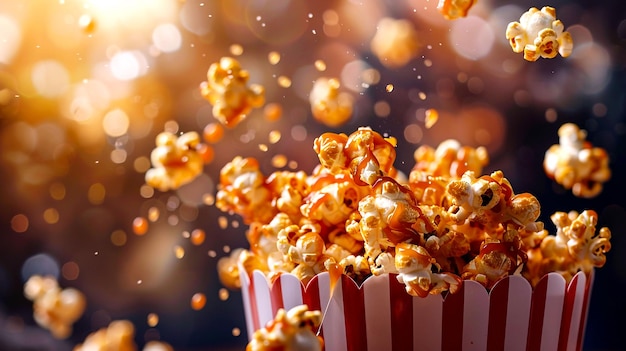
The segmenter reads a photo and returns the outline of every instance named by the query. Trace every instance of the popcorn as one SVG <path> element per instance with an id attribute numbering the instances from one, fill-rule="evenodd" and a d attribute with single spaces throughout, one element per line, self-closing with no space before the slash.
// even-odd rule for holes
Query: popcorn
<path id="1" fill-rule="evenodd" d="M 265 89 L 261 85 L 253 84 L 248 87 L 249 74 L 247 70 L 242 69 L 239 62 L 235 59 L 230 57 L 222 57 L 218 63 L 213 63 L 209 68 L 207 75 L 207 81 L 200 83 L 200 91 L 203 97 L 213 105 L 213 116 L 224 125 L 228 127 L 233 127 L 246 118 L 253 108 L 260 108 L 265 102 Z"/>
<path id="2" fill-rule="evenodd" d="M 107 351 L 111 350 L 124 351 L 136 351 L 137 347 L 134 342 L 134 326 L 130 321 L 124 320 L 118 320 L 110 323 L 107 328 L 102 328 L 95 332 L 88 335 L 83 343 L 74 347 L 73 351 Z"/>
<path id="3" fill-rule="evenodd" d="M 216 206 L 221 210 L 225 212 L 232 211 L 238 213 L 243 217 L 244 223 L 249 224 L 255 221 L 265 222 L 272 218 L 276 213 L 275 209 L 267 205 L 271 200 L 271 194 L 269 190 L 265 185 L 265 178 L 260 171 L 258 161 L 252 158 L 247 158 L 237 157 L 221 169 L 220 176 L 220 190 L 216 198 Z"/>
<path id="4" fill-rule="evenodd" d="M 222 169 L 217 202 L 220 209 L 241 215 L 250 226 L 247 236 L 251 248 L 221 259 L 218 265 L 222 281 L 229 287 L 237 286 L 237 277 L 260 269 L 273 283 L 282 273 L 291 273 L 305 284 L 320 273 L 341 271 L 361 283 L 370 275 L 395 274 L 408 293 L 415 296 L 457 291 L 462 279 L 473 280 L 490 289 L 501 279 L 509 275 L 523 275 L 534 285 L 546 272 L 545 267 L 555 268 L 568 280 L 578 271 L 602 265 L 604 255 L 610 248 L 608 230 L 603 229 L 597 242 L 592 240 L 595 224 L 593 215 L 582 217 L 574 226 L 590 228 L 585 234 L 560 229 L 563 234 L 585 239 L 573 246 L 568 263 L 546 261 L 543 257 L 552 257 L 542 251 L 553 247 L 554 236 L 548 234 L 539 218 L 540 204 L 536 197 L 528 193 L 515 193 L 511 184 L 500 170 L 478 177 L 488 160 L 487 149 L 462 146 L 455 140 L 444 141 L 435 149 L 423 145 L 414 154 L 416 162 L 407 180 L 400 179 L 393 165 L 396 155 L 393 143 L 365 126 L 349 135 L 325 133 L 315 139 L 313 147 L 320 162 L 313 173 L 277 171 L 266 177 L 261 173 L 256 159 L 237 157 Z M 571 225 L 562 221 L 561 228 Z"/>
<path id="5" fill-rule="evenodd" d="M 223 285 L 229 288 L 233 289 L 237 289 L 241 287 L 241 284 L 239 278 L 239 269 L 238 265 L 240 257 L 246 250 L 239 248 L 232 251 L 229 256 L 223 257 L 219 259 L 217 265 L 218 277 Z M 263 265 L 259 264 L 252 268 L 258 269 Z"/>
<path id="6" fill-rule="evenodd" d="M 370 44 L 371 50 L 378 58 L 383 65 L 389 68 L 395 68 L 402 67 L 416 57 L 420 48 L 420 44 L 418 38 L 418 34 L 410 21 L 402 19 L 396 19 L 385 17 L 380 20 L 377 25 L 377 31 Z"/>
<path id="7" fill-rule="evenodd" d="M 567 123 L 560 127 L 558 131 L 559 139 L 559 144 L 553 145 L 546 151 L 543 164 L 546 174 L 566 189 L 571 189 L 575 196 L 589 198 L 597 196 L 602 190 L 602 184 L 610 179 L 611 172 L 608 166 L 610 158 L 604 149 L 592 146 L 586 139 L 586 131 L 579 129 L 575 124 Z"/>
<path id="8" fill-rule="evenodd" d="M 396 156 L 394 146 L 379 134 L 366 127 L 362 127 L 347 137 L 345 134 L 324 133 L 314 141 L 314 148 L 322 166 L 333 174 L 341 174 L 349 170 L 355 184 L 362 186 L 371 185 L 379 178 L 386 175 L 393 177 L 398 173 L 393 166 Z"/>
<path id="9" fill-rule="evenodd" d="M 399 243 L 395 249 L 395 264 L 398 274 L 397 279 L 400 283 L 404 283 L 407 292 L 413 296 L 425 297 L 429 294 L 437 294 L 443 291 L 449 291 L 453 293 L 457 290 L 462 281 L 456 276 L 449 273 L 433 273 L 433 265 L 436 264 L 436 260 L 430 256 L 427 250 L 420 246 L 407 243 Z"/>
<path id="10" fill-rule="evenodd" d="M 533 6 L 520 17 L 520 21 L 509 23 L 506 30 L 506 38 L 509 42 L 514 52 L 518 53 L 523 52 L 525 60 L 532 61 L 536 61 L 539 57 L 548 58 L 554 58 L 558 53 L 563 57 L 568 57 L 571 53 L 573 49 L 573 41 L 569 32 L 564 31 L 564 26 L 561 21 L 556 19 L 556 12 L 554 8 L 547 6 L 539 10 Z"/>
<path id="11" fill-rule="evenodd" d="M 353 109 L 353 97 L 348 93 L 339 91 L 340 85 L 339 80 L 332 78 L 327 78 L 323 77 L 316 80 L 310 93 L 309 98 L 312 113 L 314 118 L 325 125 L 331 127 L 337 127 L 347 122 L 352 115 Z"/>
<path id="12" fill-rule="evenodd" d="M 472 171 L 476 174 L 481 174 L 483 167 L 487 165 L 489 161 L 488 153 L 485 147 L 480 147 L 474 148 L 467 146 L 462 146 L 457 140 L 449 139 L 440 143 L 436 149 L 426 145 L 420 146 L 414 153 L 414 159 L 416 163 L 412 171 L 421 171 L 433 176 L 439 176 L 459 178 L 468 170 Z"/>
<path id="13" fill-rule="evenodd" d="M 32 275 L 24 285 L 24 296 L 33 302 L 33 316 L 38 325 L 49 330 L 55 338 L 62 339 L 68 338 L 72 331 L 72 326 L 82 315 L 85 309 L 86 304 L 84 295 L 79 291 L 73 288 L 60 289 L 57 280 L 48 276 Z"/>
<path id="14" fill-rule="evenodd" d="M 361 215 L 360 228 L 365 244 L 365 256 L 372 260 L 389 247 L 393 247 L 402 242 L 417 242 L 420 238 L 419 233 L 429 232 L 433 229 L 428 220 L 417 206 L 410 190 L 390 178 L 383 178 L 374 185 L 374 194 L 366 197 L 359 203 L 359 211 Z M 371 264 L 372 273 L 376 274 L 375 264 Z"/>
<path id="15" fill-rule="evenodd" d="M 570 280 L 579 270 L 588 273 L 595 267 L 602 267 L 606 261 L 606 254 L 611 248 L 611 233 L 608 228 L 604 227 L 596 234 L 597 214 L 594 210 L 586 210 L 581 213 L 574 211 L 568 213 L 562 212 L 555 212 L 550 218 L 557 228 L 556 236 L 546 236 L 539 246 L 530 250 L 528 254 L 528 261 L 525 274 L 532 282 L 545 274 L 552 271 L 557 272 Z"/>
<path id="16" fill-rule="evenodd" d="M 491 289 L 496 282 L 505 277 L 515 273 L 527 259 L 526 253 L 522 249 L 522 244 L 518 232 L 513 228 L 509 228 L 503 235 L 502 239 L 486 239 L 481 245 L 479 255 L 474 258 L 464 269 L 463 278 L 477 281 Z"/>
<path id="17" fill-rule="evenodd" d="M 476 0 L 439 0 L 437 8 L 447 20 L 453 20 L 461 17 L 465 17 L 470 9 L 476 2 Z"/>
<path id="18" fill-rule="evenodd" d="M 111 322 L 108 326 L 90 334 L 86 337 L 83 343 L 75 346 L 73 351 L 136 351 L 138 348 L 134 341 L 135 327 L 129 320 L 117 320 Z M 159 341 L 150 341 L 145 344 L 143 351 L 174 351 L 170 344 Z"/>
<path id="19" fill-rule="evenodd" d="M 185 184 L 189 183 L 202 173 L 205 162 L 203 158 L 202 151 L 205 145 L 200 142 L 200 136 L 195 132 L 184 133 L 178 137 L 170 132 L 162 132 L 156 138 L 156 147 L 151 153 L 151 162 L 153 167 L 146 172 L 145 179 L 147 184 L 162 191 L 174 190 Z"/>
<path id="20" fill-rule="evenodd" d="M 322 322 L 321 311 L 310 311 L 306 305 L 299 305 L 287 311 L 282 308 L 278 310 L 274 319 L 268 322 L 264 328 L 256 330 L 246 348 L 246 351 L 272 351 L 276 350 L 287 351 L 309 351 L 322 350 L 324 343 L 322 337 L 316 335 L 317 329 Z"/>
<path id="21" fill-rule="evenodd" d="M 325 259 L 329 259 L 324 255 L 325 247 L 324 239 L 317 232 L 307 231 L 306 229 L 302 230 L 296 225 L 292 225 L 283 229 L 278 233 L 277 248 L 282 254 L 285 260 L 296 264 L 296 268 L 290 272 L 295 275 L 301 280 L 306 283 L 314 276 L 324 270 Z"/>

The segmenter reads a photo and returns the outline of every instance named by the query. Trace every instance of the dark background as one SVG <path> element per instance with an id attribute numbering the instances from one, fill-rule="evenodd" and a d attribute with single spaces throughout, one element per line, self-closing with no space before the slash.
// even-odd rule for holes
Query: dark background
<path id="1" fill-rule="evenodd" d="M 620 1 L 554 1 L 549 4 L 533 1 L 481 1 L 469 12 L 472 18 L 482 18 L 494 34 L 490 52 L 479 59 L 461 56 L 449 34 L 454 26 L 464 26 L 462 20 L 446 21 L 435 11 L 436 1 L 385 1 L 377 2 L 337 1 L 166 1 L 140 2 L 135 7 L 118 2 L 31 1 L 0 1 L 0 13 L 19 24 L 21 41 L 12 59 L 0 63 L 0 91 L 8 96 L 0 101 L 0 350 L 70 350 L 90 333 L 119 318 L 134 322 L 138 346 L 157 338 L 172 344 L 176 350 L 243 350 L 247 340 L 240 293 L 233 290 L 224 302 L 220 297 L 215 262 L 231 248 L 245 247 L 244 227 L 236 217 L 221 213 L 213 206 L 199 204 L 191 193 L 214 193 L 220 167 L 236 155 L 258 157 L 266 174 L 273 170 L 268 155 L 283 154 L 298 162 L 297 168 L 310 172 L 318 160 L 312 149 L 313 138 L 325 131 L 350 132 L 365 125 L 398 138 L 396 167 L 408 173 L 413 164 L 412 153 L 421 144 L 435 145 L 449 137 L 471 146 L 486 145 L 492 159 L 484 174 L 501 168 L 516 192 L 531 192 L 542 202 L 541 219 L 551 233 L 555 230 L 548 216 L 556 211 L 594 209 L 599 215 L 599 225 L 612 229 L 612 247 L 605 267 L 596 271 L 584 350 L 626 350 L 622 335 L 626 308 L 623 292 L 626 287 L 626 191 L 622 182 L 626 180 L 626 14 Z M 231 44 L 240 44 L 245 49 L 239 60 L 251 73 L 251 82 L 265 85 L 268 101 L 283 105 L 283 116 L 278 122 L 267 122 L 258 109 L 215 145 L 216 159 L 205 167 L 206 178 L 182 192 L 157 192 L 148 199 L 140 195 L 144 174 L 133 169 L 135 159 L 149 156 L 156 136 L 171 121 L 177 121 L 179 131 L 199 130 L 213 120 L 209 106 L 197 89 L 211 63 L 228 54 Z M 558 138 L 556 132 L 564 122 L 572 122 L 587 130 L 590 143 L 608 150 L 612 177 L 598 197 L 580 200 L 548 179 L 542 171 L 543 154 Z M 69 340 L 55 341 L 32 320 L 32 303 L 23 297 L 24 265 L 31 258 L 44 257 L 45 264 L 34 265 L 39 273 L 58 273 L 60 286 L 78 288 L 86 295 L 88 306 Z M 527 62 L 510 50 L 503 29 L 531 6 L 552 5 L 576 42 L 572 56 Z M 380 73 L 380 81 L 366 89 L 350 91 L 356 100 L 353 118 L 341 128 L 329 128 L 313 120 L 306 97 L 313 79 L 320 76 L 341 76 L 344 89 L 349 85 L 341 71 L 355 59 Z M 403 68 L 387 68 L 371 53 L 369 45 L 379 18 L 386 16 L 409 19 L 420 33 L 421 53 Z M 101 69 L 115 49 L 140 51 L 148 63 L 147 73 L 129 81 L 102 78 Z M 35 63 L 52 59 L 65 66 L 70 87 L 53 99 L 40 96 L 30 80 Z M 70 102 L 83 79 L 101 81 L 111 98 L 93 97 L 92 123 L 74 120 Z M 174 23 L 182 36 L 182 48 L 170 53 L 151 54 L 151 32 L 159 23 Z M 107 136 L 99 123 L 106 112 L 114 108 L 124 109 L 132 122 L 128 133 L 120 137 Z M 150 207 L 160 208 L 161 214 L 145 236 L 132 235 L 131 223 L 136 216 L 146 216 Z M 181 234 L 197 228 L 205 229 L 208 239 L 200 246 L 193 246 Z M 441 117 L 432 129 L 423 128 L 423 110 L 436 107 Z M 94 204 L 86 195 L 96 182 L 107 190 L 103 202 Z M 10 223 L 18 213 L 29 217 L 28 231 L 16 234 Z M 191 310 L 188 302 L 196 291 L 207 295 L 207 305 L 200 311 Z M 97 27 L 87 34 L 78 27 L 77 20 L 84 13 L 92 15 Z M 404 138 L 407 125 L 418 125 L 423 135 L 416 143 Z M 339 16 L 338 24 L 324 32 L 324 12 L 331 9 Z M 70 261 L 80 268 L 78 276 L 68 280 L 59 270 Z M 124 246 L 115 246 L 110 238 L 114 230 L 123 230 L 128 238 Z M 51 184 L 62 184 L 67 192 L 61 201 L 50 195 Z M 56 208 L 60 221 L 51 224 L 42 219 L 45 209 Z M 126 162 L 113 163 L 109 155 L 113 149 L 126 150 Z M 282 132 L 281 142 L 270 146 L 267 136 L 272 129 Z M 266 61 L 269 51 L 281 52 L 281 61 L 275 66 Z M 280 74 L 291 78 L 292 86 L 284 89 L 275 82 Z M 145 321 L 149 313 L 159 314 L 159 324 L 151 329 Z M 328 70 L 319 73 L 312 66 L 316 58 L 325 60 Z M 378 102 L 389 108 L 388 117 L 375 113 Z M 173 257 L 175 244 L 186 249 L 183 259 Z M 306 137 L 292 137 L 294 125 L 307 131 Z M 230 224 L 225 229 L 218 227 L 219 216 L 225 216 Z M 260 143 L 269 144 L 268 152 L 259 151 Z M 233 328 L 240 328 L 241 335 L 233 336 Z"/>

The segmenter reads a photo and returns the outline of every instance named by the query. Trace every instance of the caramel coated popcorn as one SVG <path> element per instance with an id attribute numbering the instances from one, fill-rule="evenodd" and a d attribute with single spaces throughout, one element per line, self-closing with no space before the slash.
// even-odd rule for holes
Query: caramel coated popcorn
<path id="1" fill-rule="evenodd" d="M 48 276 L 32 275 L 24 285 L 24 296 L 33 302 L 33 316 L 38 325 L 49 330 L 55 338 L 62 339 L 69 337 L 72 331 L 72 326 L 82 315 L 85 309 L 86 303 L 84 295 L 79 291 L 73 288 L 69 288 L 61 289 L 55 278 Z"/>
<path id="2" fill-rule="evenodd" d="M 321 351 L 323 347 L 323 341 L 322 337 L 316 335 L 319 326 L 322 320 L 321 311 L 310 311 L 306 305 L 300 305 L 292 308 L 288 311 L 282 308 L 278 310 L 274 319 L 268 322 L 264 328 L 256 330 L 246 348 L 246 351 Z"/>
<path id="3" fill-rule="evenodd" d="M 151 162 L 153 167 L 146 172 L 145 179 L 147 184 L 161 191 L 165 191 L 178 189 L 179 187 L 192 181 L 202 173 L 205 162 L 203 156 L 204 144 L 201 143 L 199 134 L 195 132 L 188 132 L 183 134 L 178 137 L 172 133 L 168 132 L 163 132 L 156 136 L 156 147 L 151 153 Z"/>
<path id="4" fill-rule="evenodd" d="M 546 151 L 543 164 L 546 174 L 566 189 L 571 189 L 575 196 L 586 198 L 596 197 L 602 190 L 603 183 L 609 180 L 611 176 L 608 154 L 604 149 L 592 146 L 586 139 L 586 131 L 580 129 L 575 124 L 567 123 L 560 127 L 558 131 L 559 139 L 559 144 L 553 145 Z"/>
<path id="5" fill-rule="evenodd" d="M 439 0 L 437 8 L 442 14 L 446 19 L 451 20 L 467 16 L 467 14 L 470 9 L 476 2 L 476 0 Z"/>
<path id="6" fill-rule="evenodd" d="M 349 93 L 340 91 L 340 83 L 338 79 L 321 77 L 316 80 L 310 93 L 309 98 L 312 114 L 316 120 L 330 127 L 336 127 L 345 123 L 351 118 L 353 110 L 353 98 Z"/>
<path id="7" fill-rule="evenodd" d="M 556 19 L 556 12 L 554 8 L 547 6 L 539 10 L 533 6 L 520 17 L 520 21 L 509 23 L 506 30 L 506 38 L 509 42 L 514 52 L 518 53 L 523 52 L 525 60 L 532 61 L 536 61 L 539 57 L 548 58 L 554 58 L 558 53 L 563 57 L 568 57 L 571 53 L 573 49 L 573 41 L 569 32 L 564 31 L 564 26 L 562 22 Z"/>
<path id="8" fill-rule="evenodd" d="M 376 33 L 371 42 L 370 45 L 372 51 L 383 65 L 390 68 L 394 68 L 401 67 L 405 65 L 417 56 L 420 46 L 418 34 L 413 25 L 410 21 L 403 19 L 396 19 L 385 17 L 378 22 Z"/>
<path id="9" fill-rule="evenodd" d="M 531 279 L 536 279 L 549 272 L 557 272 L 570 279 L 579 271 L 589 272 L 595 267 L 602 267 L 606 261 L 606 254 L 611 248 L 611 231 L 605 227 L 596 232 L 598 216 L 594 210 L 586 210 L 581 213 L 574 211 L 568 213 L 562 212 L 555 212 L 550 218 L 557 228 L 556 236 L 548 236 L 528 252 L 529 257 L 525 274 Z"/>
<path id="10" fill-rule="evenodd" d="M 604 253 L 610 249 L 608 229 L 604 228 L 594 237 L 596 216 L 586 211 L 584 216 L 568 222 L 560 215 L 558 236 L 549 235 L 539 220 L 540 202 L 531 193 L 516 193 L 501 170 L 481 175 L 489 159 L 486 149 L 463 146 L 455 140 L 444 141 L 435 149 L 423 145 L 414 154 L 416 163 L 407 180 L 394 168 L 396 152 L 392 142 L 371 129 L 363 127 L 350 134 L 324 133 L 315 139 L 313 148 L 321 162 L 310 176 L 300 172 L 278 171 L 266 177 L 260 171 L 256 160 L 237 157 L 223 168 L 218 194 L 221 210 L 239 213 L 250 226 L 247 236 L 251 247 L 222 259 L 219 269 L 222 282 L 229 287 L 236 285 L 238 275 L 260 270 L 272 280 L 284 273 L 291 273 L 305 283 L 321 272 L 339 269 L 359 283 L 371 275 L 393 273 L 411 295 L 419 296 L 457 290 L 463 279 L 475 280 L 489 289 L 502 277 L 521 273 L 534 285 L 546 271 L 559 271 L 569 280 L 578 270 L 588 271 L 603 264 Z M 559 246 L 565 236 L 574 237 L 564 247 L 570 251 L 567 263 L 550 261 L 548 253 L 566 249 Z"/>
<path id="11" fill-rule="evenodd" d="M 233 127 L 246 118 L 253 108 L 257 108 L 262 107 L 265 102 L 265 90 L 263 86 L 256 84 L 248 85 L 249 76 L 249 72 L 241 67 L 240 63 L 236 59 L 229 57 L 222 57 L 220 61 L 211 65 L 207 73 L 207 81 L 201 83 L 200 90 L 203 97 L 213 105 L 213 116 L 224 125 L 228 127 Z"/>

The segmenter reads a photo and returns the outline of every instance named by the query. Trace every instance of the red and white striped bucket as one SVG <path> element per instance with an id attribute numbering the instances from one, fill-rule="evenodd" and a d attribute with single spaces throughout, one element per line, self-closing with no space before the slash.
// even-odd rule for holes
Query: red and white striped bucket
<path id="1" fill-rule="evenodd" d="M 445 296 L 433 295 L 423 298 L 409 296 L 393 274 L 369 277 L 359 288 L 350 277 L 341 276 L 329 305 L 330 281 L 328 273 L 318 274 L 306 287 L 292 274 L 282 274 L 272 285 L 259 270 L 250 275 L 241 274 L 243 302 L 249 337 L 273 318 L 279 308 L 289 308 L 305 303 L 312 309 L 324 311 L 328 305 L 323 321 L 322 328 L 326 351 L 437 350 L 581 350 L 593 277 L 579 272 L 567 286 L 563 277 L 555 273 L 547 274 L 534 289 L 522 276 L 511 276 L 499 281 L 489 293 L 476 281 L 465 281 L 457 293 Z"/>

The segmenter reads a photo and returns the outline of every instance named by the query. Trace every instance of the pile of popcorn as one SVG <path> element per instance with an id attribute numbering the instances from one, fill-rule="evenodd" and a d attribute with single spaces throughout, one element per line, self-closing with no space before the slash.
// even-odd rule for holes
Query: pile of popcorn
<path id="1" fill-rule="evenodd" d="M 364 126 L 350 135 L 325 133 L 314 140 L 314 148 L 320 163 L 310 175 L 302 171 L 276 171 L 266 177 L 255 158 L 236 157 L 221 169 L 216 205 L 222 211 L 240 215 L 249 228 L 246 235 L 251 248 L 235 250 L 218 263 L 221 282 L 231 288 L 239 288 L 239 274 L 249 274 L 254 270 L 261 270 L 272 280 L 284 273 L 294 274 L 305 284 L 317 274 L 337 267 L 359 283 L 371 275 L 394 273 L 410 295 L 422 297 L 447 291 L 454 293 L 464 279 L 477 281 L 489 289 L 500 279 L 510 274 L 521 274 L 534 284 L 547 272 L 558 272 L 568 279 L 581 270 L 587 272 L 604 264 L 606 252 L 610 250 L 610 231 L 605 227 L 596 232 L 597 214 L 591 210 L 554 213 L 551 218 L 556 227 L 556 235 L 550 235 L 539 220 L 540 204 L 536 197 L 528 193 L 516 193 L 502 171 L 481 175 L 489 159 L 486 148 L 462 146 L 455 140 L 444 141 L 436 148 L 421 146 L 413 153 L 416 163 L 407 178 L 394 167 L 396 151 L 393 141 Z"/>

